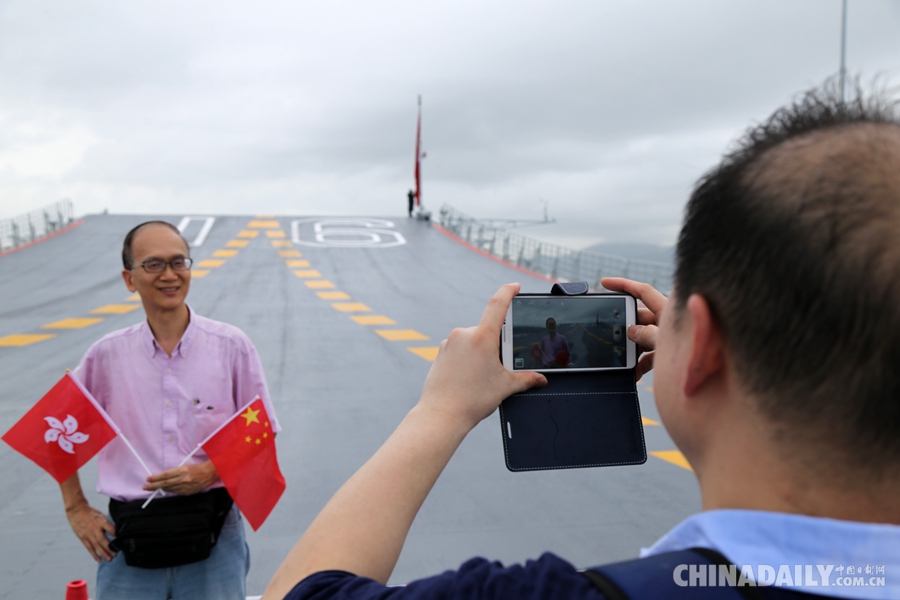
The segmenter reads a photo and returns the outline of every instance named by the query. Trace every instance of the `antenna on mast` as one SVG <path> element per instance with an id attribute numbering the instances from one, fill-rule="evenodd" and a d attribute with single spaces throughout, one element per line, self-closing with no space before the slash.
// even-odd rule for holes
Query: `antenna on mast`
<path id="1" fill-rule="evenodd" d="M 842 0 L 842 19 L 841 42 L 840 71 L 839 76 L 841 101 L 842 105 L 845 101 L 846 62 L 846 37 L 847 15 L 847 4 L 848 0 Z"/>

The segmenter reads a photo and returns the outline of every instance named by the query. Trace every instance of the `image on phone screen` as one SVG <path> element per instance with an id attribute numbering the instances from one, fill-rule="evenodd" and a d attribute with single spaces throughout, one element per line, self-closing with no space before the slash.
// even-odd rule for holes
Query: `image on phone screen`
<path id="1" fill-rule="evenodd" d="M 512 358 L 513 370 L 537 370 L 603 368 L 623 368 L 627 366 L 626 342 L 626 298 L 591 296 L 557 298 L 517 296 L 512 301 Z"/>

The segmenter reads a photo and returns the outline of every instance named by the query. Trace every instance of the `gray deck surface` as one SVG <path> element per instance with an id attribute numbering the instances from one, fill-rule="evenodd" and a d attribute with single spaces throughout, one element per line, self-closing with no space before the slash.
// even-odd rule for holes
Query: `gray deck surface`
<path id="1" fill-rule="evenodd" d="M 247 593 L 260 595 L 272 573 L 326 500 L 374 452 L 417 400 L 430 363 L 407 348 L 437 346 L 453 327 L 476 325 L 487 300 L 502 283 L 519 280 L 526 292 L 546 292 L 551 284 L 484 257 L 419 220 L 391 219 L 406 244 L 350 248 L 293 244 L 321 277 L 372 309 L 369 314 L 388 316 L 398 323 L 382 329 L 412 329 L 431 338 L 426 341 L 388 341 L 331 306 L 288 267 L 264 230 L 235 256 L 192 283 L 188 301 L 199 314 L 234 324 L 246 332 L 259 350 L 283 431 L 278 438 L 279 459 L 288 487 L 278 506 L 258 533 L 247 528 L 252 560 Z M 398 583 L 453 568 L 474 554 L 513 563 L 552 550 L 580 567 L 631 557 L 685 517 L 700 509 L 697 487 L 691 472 L 650 455 L 645 466 L 522 473 L 509 473 L 505 467 L 497 414 L 481 423 L 463 443 L 420 512 L 391 581 Z M 0 433 L 12 426 L 100 336 L 143 319 L 142 309 L 124 314 L 92 315 L 89 311 L 130 297 L 122 281 L 119 254 L 126 230 L 150 217 L 178 223 L 183 215 L 157 217 L 98 215 L 58 236 L 0 258 L 0 335 L 54 333 L 57 337 L 22 347 L 0 347 Z M 3 483 L 0 488 L 0 598 L 61 598 L 67 581 L 86 578 L 93 597 L 95 565 L 69 528 L 55 480 L 5 444 L 0 444 Z M 205 242 L 192 252 L 196 261 L 208 258 L 247 227 L 252 217 L 218 217 Z M 49 331 L 41 326 L 64 318 L 102 316 L 103 322 L 81 329 Z M 106 499 L 96 494 L 96 458 L 80 471 L 91 504 L 105 511 Z M 648 451 L 675 449 L 661 426 L 645 427 Z M 639 385 L 643 415 L 658 421 L 650 379 Z M 315 222 L 327 219 L 313 218 L 298 225 L 299 241 L 313 241 Z M 291 239 L 293 217 L 278 217 L 279 228 Z M 359 235 L 328 234 L 325 241 L 359 239 Z M 190 241 L 200 226 L 195 220 L 185 233 Z M 341 227 L 360 229 L 343 217 Z M 385 243 L 397 237 L 376 233 Z"/>

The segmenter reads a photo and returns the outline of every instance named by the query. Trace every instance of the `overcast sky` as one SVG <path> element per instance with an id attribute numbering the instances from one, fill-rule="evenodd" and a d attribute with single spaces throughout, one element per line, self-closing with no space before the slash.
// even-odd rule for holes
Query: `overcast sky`
<path id="1" fill-rule="evenodd" d="M 272 214 L 405 216 L 405 192 L 412 186 L 417 93 L 423 95 L 423 200 L 432 211 L 446 203 L 479 217 L 540 218 L 544 199 L 559 224 L 522 231 L 578 248 L 598 241 L 673 244 L 690 185 L 748 125 L 839 69 L 841 0 L 663 1 L 347 1 L 169 2 L 0 0 L 0 219 L 70 197 L 78 213 Z M 849 0 L 847 69 L 868 79 L 881 72 L 900 84 L 900 0 Z"/>

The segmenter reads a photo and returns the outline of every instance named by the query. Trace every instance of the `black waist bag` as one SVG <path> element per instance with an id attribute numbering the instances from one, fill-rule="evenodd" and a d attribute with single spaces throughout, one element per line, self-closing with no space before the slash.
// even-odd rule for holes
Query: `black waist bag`
<path id="1" fill-rule="evenodd" d="M 154 499 L 145 510 L 141 508 L 145 500 L 123 502 L 110 499 L 109 510 L 116 529 L 116 536 L 111 543 L 111 548 L 124 553 L 126 565 L 150 569 L 179 566 L 203 560 L 209 557 L 213 547 L 216 543 L 227 515 L 234 501 L 223 487 L 208 492 L 185 496 L 174 496 Z"/>

